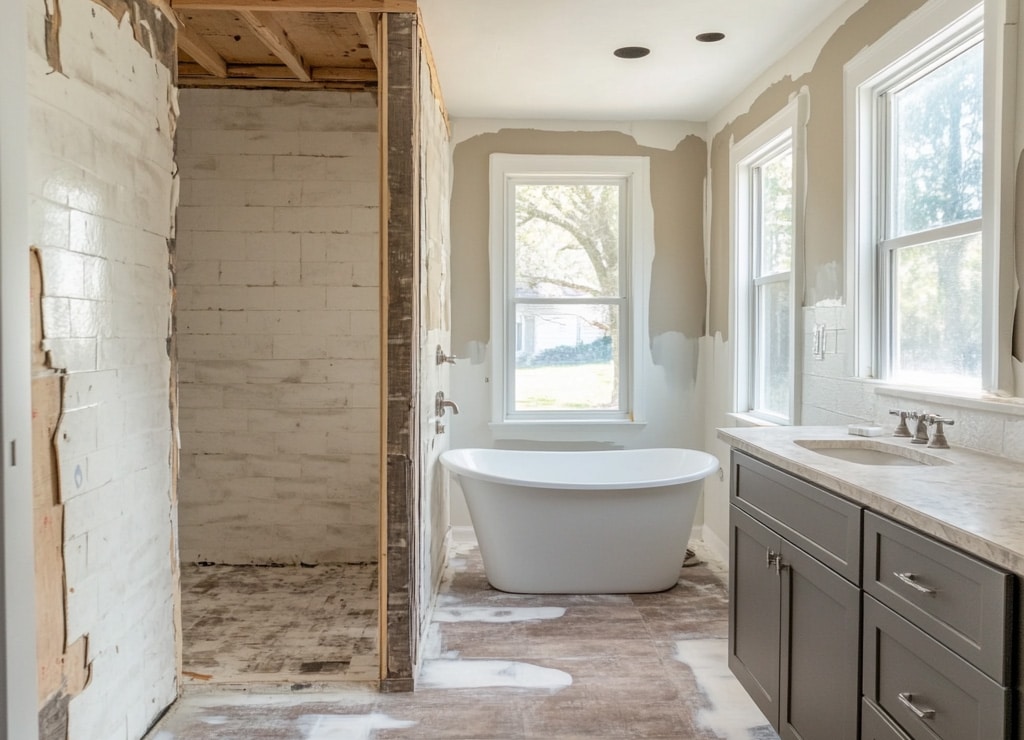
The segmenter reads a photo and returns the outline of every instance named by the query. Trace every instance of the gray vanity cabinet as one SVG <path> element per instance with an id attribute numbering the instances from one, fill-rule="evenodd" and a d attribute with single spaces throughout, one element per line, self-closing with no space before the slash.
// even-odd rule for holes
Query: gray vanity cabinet
<path id="1" fill-rule="evenodd" d="M 860 593 L 858 585 L 823 563 L 822 559 L 859 578 L 860 509 L 819 488 L 734 451 L 730 519 L 730 622 L 729 667 L 783 739 L 857 739 L 859 699 L 858 670 L 860 655 Z"/>
<path id="2" fill-rule="evenodd" d="M 865 701 L 884 712 L 912 738 L 955 740 L 986 740 L 1012 737 L 1012 633 L 1015 580 L 1012 575 L 915 531 L 870 512 L 865 512 L 864 621 L 863 693 Z"/>

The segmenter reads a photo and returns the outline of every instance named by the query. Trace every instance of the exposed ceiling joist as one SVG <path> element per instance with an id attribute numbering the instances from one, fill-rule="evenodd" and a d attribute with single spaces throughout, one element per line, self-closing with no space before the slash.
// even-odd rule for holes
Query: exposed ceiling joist
<path id="1" fill-rule="evenodd" d="M 312 80 L 310 69 L 303 59 L 301 54 L 289 40 L 287 34 L 271 14 L 246 10 L 238 10 L 238 15 L 251 27 L 253 31 L 270 50 L 299 79 L 307 82 Z"/>
<path id="2" fill-rule="evenodd" d="M 243 10 L 273 12 L 315 12 L 319 13 L 342 12 L 382 12 L 413 13 L 417 12 L 417 0 L 172 0 L 172 7 L 179 10 L 225 10 L 238 11 Z"/>
<path id="3" fill-rule="evenodd" d="M 228 77 L 251 81 L 269 81 L 294 82 L 296 87 L 301 86 L 291 70 L 283 65 L 241 65 L 229 64 L 226 69 Z M 310 70 L 310 82 L 333 82 L 357 84 L 364 87 L 369 83 L 374 83 L 378 80 L 376 70 L 333 67 L 315 67 Z M 194 77 L 209 77 L 205 69 L 201 64 L 182 62 L 179 66 L 179 74 L 182 84 L 189 84 Z"/>
<path id="4" fill-rule="evenodd" d="M 179 21 L 177 32 L 177 45 L 190 56 L 210 74 L 220 78 L 226 78 L 228 74 L 227 65 L 225 61 L 213 47 L 201 37 L 191 31 L 184 23 Z"/>
<path id="5" fill-rule="evenodd" d="M 378 53 L 377 30 L 377 15 L 369 12 L 358 11 L 356 14 L 358 25 L 363 41 L 367 46 L 369 50 L 375 66 L 379 69 L 380 66 Z"/>

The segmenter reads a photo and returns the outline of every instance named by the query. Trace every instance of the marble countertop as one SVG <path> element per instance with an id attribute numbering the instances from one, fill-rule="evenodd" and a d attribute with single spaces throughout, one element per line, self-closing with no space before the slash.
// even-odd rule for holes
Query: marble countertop
<path id="1" fill-rule="evenodd" d="M 1024 577 L 1024 464 L 964 449 L 939 450 L 911 444 L 909 439 L 888 436 L 868 438 L 850 435 L 844 427 L 795 427 L 720 428 L 717 435 L 734 447 L 854 501 Z M 818 447 L 841 446 L 850 441 L 876 449 L 889 450 L 936 464 L 886 466 L 868 465 L 832 458 L 797 443 L 813 439 Z"/>

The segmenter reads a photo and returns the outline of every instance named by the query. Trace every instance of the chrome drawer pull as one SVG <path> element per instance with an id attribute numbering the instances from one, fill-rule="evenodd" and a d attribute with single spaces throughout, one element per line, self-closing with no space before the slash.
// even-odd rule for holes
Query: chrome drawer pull
<path id="1" fill-rule="evenodd" d="M 902 582 L 919 592 L 925 594 L 936 594 L 935 590 L 922 585 L 917 580 L 918 576 L 912 573 L 907 573 L 893 572 L 893 575 Z"/>
<path id="2" fill-rule="evenodd" d="M 898 698 L 901 703 L 915 714 L 918 718 L 925 719 L 929 719 L 934 717 L 935 713 L 935 709 L 924 709 L 920 708 L 913 703 L 914 695 L 908 692 L 906 693 L 899 693 Z"/>

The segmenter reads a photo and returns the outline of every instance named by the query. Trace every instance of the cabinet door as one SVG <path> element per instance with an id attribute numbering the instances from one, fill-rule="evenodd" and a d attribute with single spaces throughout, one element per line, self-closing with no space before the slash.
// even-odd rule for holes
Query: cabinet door
<path id="1" fill-rule="evenodd" d="M 858 588 L 787 541 L 782 540 L 781 690 L 779 735 L 785 740 L 814 740 L 818 738 L 833 740 L 856 740 L 858 731 L 860 640 L 860 593 Z"/>
<path id="2" fill-rule="evenodd" d="M 780 578 L 769 555 L 780 553 L 780 538 L 770 530 L 734 507 L 730 507 L 731 528 L 730 559 L 730 597 L 729 668 L 775 729 L 779 727 Z"/>

